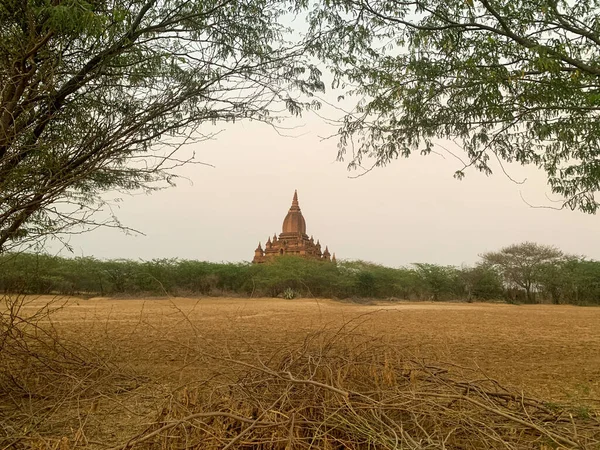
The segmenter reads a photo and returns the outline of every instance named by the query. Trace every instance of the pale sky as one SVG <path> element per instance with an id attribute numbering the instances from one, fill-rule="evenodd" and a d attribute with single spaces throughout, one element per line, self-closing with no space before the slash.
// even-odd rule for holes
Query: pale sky
<path id="1" fill-rule="evenodd" d="M 340 259 L 361 259 L 394 267 L 420 262 L 458 265 L 475 263 L 480 253 L 527 240 L 557 246 L 567 252 L 600 259 L 600 240 L 596 238 L 600 217 L 577 212 L 530 208 L 522 199 L 521 194 L 529 203 L 550 205 L 544 174 L 533 167 L 509 166 L 508 171 L 514 179 L 528 178 L 524 185 L 516 185 L 500 172 L 490 177 L 471 170 L 463 181 L 454 180 L 452 173 L 461 166 L 451 155 L 412 156 L 353 180 L 344 163 L 336 162 L 337 139 L 322 140 L 333 131 L 318 117 L 308 114 L 298 122 L 303 126 L 288 132 L 298 137 L 283 137 L 266 125 L 254 122 L 218 125 L 211 129 L 224 131 L 214 140 L 190 145 L 185 152 L 195 151 L 199 160 L 216 166 L 189 165 L 180 172 L 190 180 L 179 180 L 177 187 L 147 195 L 124 196 L 116 212 L 123 224 L 141 231 L 146 235 L 126 235 L 116 230 L 102 229 L 69 238 L 76 256 L 132 259 L 175 258 L 234 262 L 251 260 L 256 244 L 279 232 L 296 188 L 308 231 Z M 49 251 L 58 252 L 58 245 L 52 244 Z"/>

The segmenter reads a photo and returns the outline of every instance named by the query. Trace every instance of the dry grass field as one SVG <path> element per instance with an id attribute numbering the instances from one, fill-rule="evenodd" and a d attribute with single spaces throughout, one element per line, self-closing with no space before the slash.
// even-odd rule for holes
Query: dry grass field
<path id="1" fill-rule="evenodd" d="M 37 378 L 40 386 L 29 380 L 31 391 L 59 383 L 51 390 L 64 392 L 58 406 L 42 394 L 13 398 L 0 409 L 17 426 L 34 430 L 34 423 L 43 424 L 30 433 L 5 429 L 6 436 L 15 431 L 15 442 L 44 442 L 48 446 L 76 447 L 231 448 L 501 448 L 505 439 L 516 439 L 505 448 L 598 447 L 600 396 L 600 309 L 569 306 L 437 303 L 407 303 L 355 304 L 313 299 L 292 300 L 215 298 L 131 299 L 55 299 L 39 297 L 29 299 L 21 312 L 31 315 L 51 299 L 58 310 L 40 320 L 39 327 L 51 330 L 51 335 L 74 345 L 95 361 L 88 371 L 66 370 L 59 382 L 50 376 Z M 413 432 L 407 419 L 392 419 L 381 411 L 408 411 L 406 405 L 414 400 L 418 413 L 412 412 Z M 405 423 L 388 447 L 381 438 L 394 420 Z M 547 426 L 558 405 L 570 405 L 551 419 L 557 426 L 546 431 L 535 428 Z M 342 426 L 350 410 L 362 428 Z M 381 406 L 390 398 L 403 399 L 402 407 Z M 480 439 L 456 430 L 483 430 Z M 455 405 L 465 403 L 479 410 L 470 414 Z M 228 414 L 216 421 L 214 411 L 224 411 Z M 306 412 L 309 396 L 315 404 Z M 420 395 L 437 400 L 417 400 Z M 473 391 L 478 397 L 464 399 Z"/>

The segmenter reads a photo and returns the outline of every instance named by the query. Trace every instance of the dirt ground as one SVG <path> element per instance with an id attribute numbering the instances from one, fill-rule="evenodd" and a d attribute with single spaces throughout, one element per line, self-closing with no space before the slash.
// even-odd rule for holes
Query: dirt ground
<path id="1" fill-rule="evenodd" d="M 436 303 L 388 303 L 364 305 L 313 299 L 245 299 L 223 298 L 121 299 L 94 298 L 59 300 L 55 302 L 65 307 L 52 316 L 57 330 L 101 352 L 143 374 L 162 377 L 176 384 L 201 371 L 190 357 L 190 344 L 203 346 L 206 351 L 237 356 L 267 355 L 269 350 L 300 341 L 312 331 L 346 328 L 356 334 L 372 336 L 401 347 L 416 357 L 480 368 L 484 373 L 504 383 L 543 398 L 580 401 L 600 398 L 600 308 L 551 305 L 531 305 Z M 26 307 L 33 310 L 50 299 L 41 296 Z"/>
<path id="2" fill-rule="evenodd" d="M 460 378 L 466 381 L 492 378 L 511 390 L 549 402 L 583 406 L 585 415 L 600 409 L 600 309 L 570 306 L 405 302 L 370 304 L 358 304 L 316 299 L 165 298 L 139 299 L 30 297 L 21 312 L 33 315 L 49 303 L 54 312 L 42 315 L 42 325 L 69 348 L 84 349 L 84 356 L 62 375 L 42 381 L 36 373 L 27 383 L 48 384 L 49 397 L 28 394 L 0 404 L 0 415 L 10 416 L 9 429 L 35 429 L 46 445 L 65 447 L 121 445 L 136 435 L 146 432 L 162 413 L 187 400 L 191 392 L 203 392 L 203 386 L 215 378 L 230 377 L 231 360 L 258 365 L 289 355 L 311 336 L 343 336 L 343 345 L 360 344 L 364 355 L 377 353 L 377 348 L 391 348 L 404 359 L 453 368 L 471 378 Z M 477 368 L 476 376 L 461 367 Z M 56 389 L 67 389 L 61 394 L 53 395 Z M 90 369 L 79 368 L 91 361 Z M 7 435 L 10 441 L 14 434 L 11 430 Z"/>

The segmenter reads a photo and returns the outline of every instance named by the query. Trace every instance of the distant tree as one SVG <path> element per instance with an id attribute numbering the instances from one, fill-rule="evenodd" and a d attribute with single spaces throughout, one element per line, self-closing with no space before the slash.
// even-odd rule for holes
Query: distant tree
<path id="1" fill-rule="evenodd" d="M 103 276 L 107 279 L 108 289 L 111 293 L 136 293 L 140 291 L 139 284 L 135 282 L 136 277 L 139 275 L 141 263 L 134 261 L 122 259 L 103 261 L 102 268 Z"/>
<path id="2" fill-rule="evenodd" d="M 461 269 L 460 276 L 464 284 L 468 300 L 476 299 L 477 300 L 489 300 L 502 298 L 504 294 L 504 289 L 501 276 L 496 268 L 480 264 L 474 267 L 466 267 Z"/>
<path id="3" fill-rule="evenodd" d="M 452 266 L 444 266 L 432 264 L 420 263 L 414 263 L 415 270 L 422 282 L 425 292 L 431 295 L 432 300 L 437 301 L 459 296 L 462 294 L 463 287 L 460 282 L 458 276 L 458 270 Z"/>
<path id="4" fill-rule="evenodd" d="M 368 271 L 362 271 L 358 273 L 356 281 L 356 287 L 358 295 L 362 297 L 372 297 L 376 296 L 377 288 L 376 279 L 373 273 Z"/>
<path id="5" fill-rule="evenodd" d="M 532 164 L 545 171 L 551 190 L 564 198 L 564 207 L 595 213 L 599 205 L 594 195 L 600 188 L 599 154 L 600 150 L 600 33 L 600 6 L 596 0 L 337 0 L 318 3 L 310 17 L 313 32 L 325 34 L 314 42 L 314 52 L 326 60 L 335 77 L 334 84 L 360 99 L 360 103 L 345 118 L 341 126 L 340 158 L 351 150 L 351 166 L 358 166 L 369 158 L 375 165 L 382 166 L 399 157 L 416 152 L 429 153 L 435 148 L 437 138 L 452 140 L 465 150 L 464 162 L 454 176 L 462 179 L 468 166 L 491 174 L 490 160 Z"/>
<path id="6" fill-rule="evenodd" d="M 525 291 L 528 302 L 534 302 L 535 298 L 534 291 L 538 290 L 544 274 L 550 266 L 557 264 L 564 259 L 565 255 L 555 247 L 542 245 L 530 242 L 517 244 L 506 247 L 496 252 L 489 252 L 482 255 L 483 263 L 488 266 L 496 268 L 503 276 L 506 282 Z"/>
<path id="7" fill-rule="evenodd" d="M 571 289 L 567 294 L 570 303 L 581 304 L 591 304 L 600 305 L 600 262 L 580 259 L 576 260 L 572 259 L 565 264 L 565 274 L 569 275 L 565 286 Z"/>
<path id="8" fill-rule="evenodd" d="M 211 136 L 201 124 L 248 119 L 270 121 L 282 114 L 297 114 L 309 104 L 298 99 L 323 87 L 318 70 L 304 59 L 302 44 L 287 44 L 281 17 L 288 12 L 289 3 L 271 0 L 3 0 L 0 4 L 0 251 L 5 251 L 13 244 L 55 233 L 72 231 L 74 226 L 97 226 L 94 214 L 105 205 L 102 193 L 118 191 L 151 190 L 172 184 L 175 176 L 171 170 L 189 161 L 174 154 L 181 145 Z M 108 224 L 120 225 L 109 219 Z"/>
<path id="9" fill-rule="evenodd" d="M 541 283 L 543 291 L 553 303 L 592 304 L 600 304 L 600 262 L 587 260 L 581 258 L 571 257 L 563 260 L 557 263 L 549 264 L 542 268 L 541 279 Z"/>
<path id="10" fill-rule="evenodd" d="M 271 259 L 264 264 L 251 265 L 251 269 L 254 286 L 257 291 L 269 296 L 276 297 L 282 294 L 286 289 L 290 289 L 298 293 L 309 296 L 314 296 L 307 284 L 310 283 L 311 275 L 318 261 L 313 261 L 294 255 L 286 255 L 280 257 Z"/>

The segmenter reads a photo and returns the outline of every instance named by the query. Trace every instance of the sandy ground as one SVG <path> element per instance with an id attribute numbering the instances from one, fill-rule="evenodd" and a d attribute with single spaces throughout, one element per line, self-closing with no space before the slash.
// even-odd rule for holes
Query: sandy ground
<path id="1" fill-rule="evenodd" d="M 342 327 L 355 333 L 380 338 L 419 357 L 481 368 L 489 376 L 538 396 L 560 400 L 600 399 L 600 308 L 548 305 L 519 306 L 500 304 L 420 303 L 391 303 L 364 305 L 312 299 L 283 300 L 279 299 L 242 299 L 226 298 L 118 299 L 94 298 L 57 300 L 54 305 L 64 304 L 63 308 L 53 315 L 53 323 L 58 331 L 106 354 L 141 373 L 157 374 L 176 383 L 201 370 L 190 357 L 189 345 L 202 345 L 206 351 L 251 354 L 265 354 L 271 349 L 302 340 L 309 333 L 323 329 L 334 330 Z M 33 311 L 51 298 L 39 297 L 28 304 L 27 309 Z"/>
<path id="2" fill-rule="evenodd" d="M 0 414 L 10 418 L 11 440 L 16 430 L 35 428 L 42 440 L 32 445 L 68 448 L 64 442 L 98 448 L 120 444 L 145 431 L 178 396 L 200 390 L 214 377 L 229 377 L 232 365 L 223 358 L 259 364 L 279 352 L 275 360 L 298 346 L 306 338 L 322 332 L 319 336 L 343 335 L 343 344 L 354 347 L 355 342 L 369 342 L 368 347 L 383 343 L 400 349 L 400 355 L 445 367 L 450 363 L 464 381 L 472 380 L 473 374 L 456 367 L 478 368 L 483 375 L 497 380 L 503 385 L 544 401 L 578 405 L 597 412 L 600 408 L 600 308 L 547 305 L 516 306 L 503 304 L 409 303 L 356 304 L 313 299 L 283 300 L 279 299 L 191 298 L 139 299 L 30 297 L 21 313 L 34 314 L 49 304 L 54 313 L 42 318 L 43 327 L 53 328 L 53 335 L 85 356 L 62 374 L 51 373 L 42 384 L 49 387 L 50 397 L 30 395 L 0 399 Z M 39 373 L 27 382 L 40 383 Z"/>

